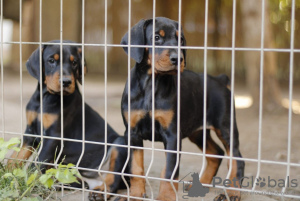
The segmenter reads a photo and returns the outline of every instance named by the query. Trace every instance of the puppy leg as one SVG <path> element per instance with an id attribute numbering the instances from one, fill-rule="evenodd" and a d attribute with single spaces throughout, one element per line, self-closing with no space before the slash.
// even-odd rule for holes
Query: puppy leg
<path id="1" fill-rule="evenodd" d="M 23 145 L 20 151 L 18 152 L 14 151 L 12 155 L 11 156 L 12 159 L 8 160 L 7 165 L 9 166 L 7 167 L 13 168 L 17 166 L 20 166 L 24 163 L 20 160 L 26 160 L 31 156 L 33 152 L 33 148 L 27 145 L 28 144 L 23 144 Z"/>
<path id="2" fill-rule="evenodd" d="M 241 180 L 244 175 L 244 168 L 245 164 L 244 161 L 240 160 L 232 159 L 232 163 L 230 164 L 230 159 L 228 162 L 228 167 L 232 164 L 232 169 L 229 178 L 232 182 L 231 183 L 231 187 L 240 188 L 242 180 Z M 230 129 L 226 128 L 221 128 L 223 129 L 215 129 L 217 135 L 220 139 L 224 145 L 226 150 L 227 155 L 230 156 L 230 133 Z M 239 136 L 237 127 L 235 121 L 234 123 L 233 143 L 231 146 L 233 146 L 233 157 L 238 157 L 242 158 L 242 156 L 239 150 L 239 141 L 238 136 Z M 227 192 L 230 198 L 230 200 L 238 201 L 241 199 L 241 195 L 240 191 L 227 190 Z M 221 194 L 214 199 L 216 201 L 227 200 L 224 194 Z"/>
<path id="3" fill-rule="evenodd" d="M 14 151 L 12 155 L 11 156 L 12 159 L 8 160 L 7 164 L 9 168 L 10 167 L 13 168 L 13 167 L 22 165 L 23 162 L 20 160 L 26 160 L 31 156 L 34 151 L 34 149 L 36 146 L 36 138 L 25 136 L 23 136 L 23 144 L 19 152 Z M 36 120 L 37 114 L 36 112 L 32 111 L 26 111 L 27 121 L 27 126 L 25 132 L 26 133 L 33 134 L 34 126 L 32 125 L 34 120 Z"/>
<path id="4" fill-rule="evenodd" d="M 120 184 L 122 181 L 122 179 L 120 175 L 116 175 L 112 173 L 108 173 L 104 179 L 104 183 L 100 186 L 96 186 L 93 190 L 101 191 L 104 192 L 105 190 L 105 185 L 106 187 L 106 192 L 111 193 L 115 193 L 119 188 Z M 121 172 L 126 159 L 121 155 L 123 154 L 119 152 L 117 148 L 112 148 L 111 152 L 109 168 L 109 171 L 117 172 Z M 105 200 L 105 195 L 107 199 L 110 199 L 111 195 L 107 194 L 106 195 L 101 193 L 89 193 L 89 200 L 93 201 L 94 200 L 100 201 Z"/>
<path id="5" fill-rule="evenodd" d="M 54 161 L 55 154 L 58 154 L 60 150 L 60 142 L 59 140 L 45 139 L 43 141 L 43 146 L 40 148 L 42 149 L 38 157 L 38 161 L 43 162 L 49 163 Z M 55 167 L 53 166 L 49 166 L 44 164 L 40 164 L 39 167 L 43 173 L 44 172 L 45 172 L 48 167 Z M 56 151 L 57 149 L 57 153 Z"/>
<path id="6" fill-rule="evenodd" d="M 176 193 L 178 190 L 178 183 L 174 183 L 167 181 L 161 181 L 160 184 L 159 194 L 157 198 L 156 197 L 157 200 L 170 201 L 176 200 Z M 162 172 L 161 173 L 161 178 L 170 179 L 174 171 L 175 171 L 174 179 L 177 180 L 179 175 L 179 164 L 176 170 L 175 168 L 177 161 L 177 154 L 175 153 L 168 153 L 170 152 L 166 153 L 166 164 Z M 177 149 L 177 136 L 172 136 L 167 138 L 166 143 L 166 147 L 164 147 L 168 150 L 176 151 Z M 181 141 L 180 143 L 179 152 L 181 149 Z M 175 187 L 176 192 L 174 191 L 173 186 Z M 180 154 L 179 156 L 179 163 L 180 161 Z"/>
<path id="7" fill-rule="evenodd" d="M 206 184 L 210 184 L 213 178 L 216 174 L 221 163 L 222 159 L 220 158 L 215 158 L 210 156 L 206 156 L 207 164 L 207 165 L 203 174 L 200 180 L 200 182 Z M 224 151 L 215 143 L 210 134 L 210 130 L 207 129 L 206 136 L 206 154 L 223 156 L 224 155 Z M 195 133 L 190 136 L 189 139 L 194 143 L 203 151 L 203 136 L 202 131 Z"/>
<path id="8" fill-rule="evenodd" d="M 133 174 L 134 175 L 143 176 L 144 174 L 144 151 L 141 149 L 136 149 L 132 148 L 130 152 L 130 164 L 129 162 L 130 168 L 129 173 Z M 146 179 L 138 177 L 132 176 L 130 178 L 130 196 L 137 197 L 141 197 L 141 198 L 146 196 L 145 184 L 145 180 Z M 143 139 L 138 136 L 137 134 L 131 133 L 131 146 L 136 146 L 143 147 Z M 115 200 L 122 201 L 124 201 L 128 199 L 125 197 L 119 197 Z M 140 199 L 133 199 L 132 197 L 131 201 L 136 201 Z M 127 140 L 127 136 L 125 136 L 126 141 Z"/>

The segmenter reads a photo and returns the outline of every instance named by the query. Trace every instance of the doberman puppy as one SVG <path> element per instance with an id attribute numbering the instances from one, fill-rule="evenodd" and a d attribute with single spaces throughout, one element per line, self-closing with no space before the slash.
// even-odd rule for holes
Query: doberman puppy
<path id="1" fill-rule="evenodd" d="M 26 64 L 29 74 L 38 80 L 37 87 L 26 108 L 27 125 L 25 133 L 37 135 L 41 135 L 41 120 L 42 118 L 43 136 L 52 137 L 61 137 L 61 81 L 63 92 L 63 137 L 69 139 L 83 140 L 82 117 L 82 97 L 77 84 L 76 80 L 81 84 L 82 76 L 82 55 L 80 47 L 73 45 L 63 45 L 63 50 L 61 54 L 60 49 L 60 44 L 51 45 L 43 45 L 41 50 L 39 48 L 31 55 Z M 56 153 L 57 155 L 62 148 L 62 152 L 59 162 L 65 157 L 63 163 L 72 163 L 76 165 L 83 150 L 85 152 L 78 167 L 93 169 L 97 170 L 104 156 L 105 146 L 89 143 L 85 143 L 85 147 L 82 151 L 82 142 L 73 142 L 65 140 L 63 148 L 61 145 L 61 141 L 52 139 L 43 138 L 41 150 L 38 160 L 44 162 L 54 162 Z M 87 104 L 85 103 L 85 141 L 104 142 L 105 138 L 105 123 L 103 118 Z M 107 146 L 107 153 L 104 164 L 102 169 L 117 172 L 121 172 L 127 157 L 127 149 L 114 146 Z M 86 182 L 90 189 L 104 191 L 104 184 L 97 172 L 93 171 L 80 170 L 82 180 Z M 20 153 L 14 153 L 12 158 L 23 159 L 27 159 L 32 153 L 30 147 L 37 148 L 41 141 L 41 137 L 34 137 L 24 136 L 24 143 Z M 124 184 L 120 175 L 108 174 L 101 174 L 105 177 L 104 182 L 106 183 L 108 192 L 114 193 Z M 125 145 L 124 138 L 120 136 L 107 124 L 107 142 L 109 143 Z M 104 200 L 103 194 L 98 193 L 89 193 L 89 200 Z M 39 82 L 40 78 L 40 50 L 42 53 L 42 83 Z M 41 118 L 41 110 L 40 99 L 42 98 L 43 113 Z M 42 97 L 40 97 L 40 85 L 42 85 Z M 41 168 L 44 172 L 46 168 L 42 163 Z M 59 43 L 59 41 L 50 41 L 50 43 Z M 70 41 L 63 41 L 63 43 L 73 43 Z M 62 65 L 63 76 L 61 74 L 61 61 Z M 86 71 L 86 65 L 84 65 L 84 74 Z M 107 199 L 111 196 L 107 194 Z"/>
<path id="2" fill-rule="evenodd" d="M 233 118 L 233 144 L 230 144 L 230 113 L 231 91 L 226 87 L 228 77 L 224 75 L 217 77 L 207 75 L 207 115 L 203 117 L 203 111 L 204 75 L 195 73 L 184 69 L 186 62 L 186 50 L 182 49 L 178 53 L 178 38 L 181 37 L 181 46 L 185 46 L 186 41 L 182 31 L 180 36 L 178 32 L 178 22 L 158 16 L 155 20 L 155 35 L 152 35 L 153 31 L 153 19 L 142 20 L 132 27 L 131 32 L 131 45 L 152 45 L 153 37 L 156 46 L 167 46 L 169 47 L 156 47 L 154 56 L 151 48 L 131 47 L 131 57 L 137 62 L 131 71 L 130 90 L 130 97 L 131 107 L 128 109 L 128 81 L 123 92 L 121 109 L 124 123 L 126 127 L 125 136 L 126 143 L 128 143 L 128 131 L 130 131 L 130 144 L 133 146 L 143 147 L 143 140 L 149 140 L 162 141 L 166 150 L 177 151 L 177 141 L 179 140 L 181 151 L 181 139 L 187 137 L 202 150 L 203 148 L 203 118 L 207 121 L 206 154 L 224 155 L 224 151 L 214 142 L 210 134 L 210 130 L 214 130 L 224 146 L 227 154 L 230 155 L 230 148 L 232 145 L 234 157 L 242 157 L 239 148 L 239 136 L 235 116 Z M 143 149 L 131 148 L 130 172 L 135 175 L 144 175 L 143 158 Z M 222 158 L 206 157 L 207 162 L 207 166 L 200 180 L 201 183 L 210 184 L 218 169 Z M 162 178 L 170 179 L 172 174 L 175 170 L 175 179 L 178 179 L 179 172 L 179 168 L 175 169 L 176 163 L 176 153 L 166 152 L 166 163 L 161 175 Z M 145 194 L 145 180 L 140 177 L 131 177 L 131 187 L 130 195 L 136 197 L 143 197 Z M 167 181 L 161 181 L 158 200 L 175 200 L 177 194 L 173 190 L 171 183 Z M 230 179 L 242 179 L 244 172 L 244 161 L 233 159 Z M 180 77 L 181 81 L 180 88 L 180 139 L 177 138 L 177 71 L 180 67 Z M 231 200 L 240 200 L 240 192 L 228 191 Z M 154 115 L 152 112 L 152 87 L 155 89 L 155 110 Z M 152 139 L 152 118 L 155 118 L 155 139 Z M 121 44 L 128 45 L 128 32 L 122 39 Z M 225 194 L 221 194 L 214 200 L 226 200 Z M 154 68 L 155 86 L 152 86 L 152 67 Z M 174 183 L 175 188 L 178 189 L 178 183 Z M 125 52 L 128 54 L 128 48 L 124 47 Z M 130 121 L 128 118 L 130 110 Z M 175 48 L 168 48 L 173 45 Z M 153 56 L 154 58 L 154 64 L 152 61 Z"/>

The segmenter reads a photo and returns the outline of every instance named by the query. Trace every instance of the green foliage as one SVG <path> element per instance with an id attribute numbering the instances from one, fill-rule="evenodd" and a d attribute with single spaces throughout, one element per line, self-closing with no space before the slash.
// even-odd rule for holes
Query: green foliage
<path id="1" fill-rule="evenodd" d="M 11 138 L 9 141 L 5 142 L 3 138 L 0 138 L 0 161 L 2 161 L 9 150 L 12 149 L 18 152 L 19 150 L 20 152 L 20 148 L 16 147 L 13 147 L 21 142 L 20 141 L 18 138 Z"/>
<path id="2" fill-rule="evenodd" d="M 0 138 L 0 201 L 10 201 L 14 200 L 23 201 L 38 201 L 53 198 L 55 190 L 54 185 L 60 184 L 67 184 L 77 182 L 77 177 L 81 177 L 80 176 L 77 170 L 73 168 L 75 166 L 72 164 L 63 165 L 62 163 L 58 165 L 57 169 L 53 168 L 48 169 L 44 175 L 38 166 L 32 167 L 34 166 L 19 165 L 16 163 L 12 166 L 15 168 L 10 168 L 4 164 L 4 160 L 5 156 L 9 150 L 20 151 L 20 148 L 15 146 L 20 144 L 20 140 L 17 138 L 11 138 L 9 141 L 5 142 L 3 138 Z"/>

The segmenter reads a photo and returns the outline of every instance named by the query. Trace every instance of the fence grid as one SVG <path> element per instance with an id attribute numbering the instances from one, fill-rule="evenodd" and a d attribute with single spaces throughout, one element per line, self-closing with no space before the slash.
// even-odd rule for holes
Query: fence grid
<path id="1" fill-rule="evenodd" d="M 38 156 L 33 160 L 38 164 L 43 164 L 56 167 L 62 154 L 65 142 L 82 142 L 82 148 L 81 154 L 75 168 L 78 170 L 86 170 L 92 172 L 97 172 L 103 180 L 103 174 L 110 174 L 121 175 L 127 189 L 127 194 L 110 193 L 106 184 L 103 192 L 87 189 L 85 188 L 84 181 L 81 190 L 82 194 L 81 199 L 86 200 L 86 192 L 103 193 L 106 200 L 107 195 L 126 197 L 131 198 L 129 189 L 130 185 L 126 181 L 125 176 L 141 178 L 145 179 L 150 191 L 148 192 L 149 198 L 141 198 L 144 200 L 154 200 L 157 193 L 152 187 L 153 185 L 151 181 L 167 181 L 171 182 L 173 190 L 176 191 L 174 184 L 180 182 L 174 179 L 177 167 L 179 167 L 179 156 L 202 157 L 202 163 L 199 176 L 202 176 L 206 166 L 206 157 L 219 158 L 224 159 L 229 161 L 229 169 L 225 179 L 229 179 L 233 166 L 233 160 L 239 160 L 256 163 L 257 167 L 255 178 L 259 178 L 261 175 L 262 164 L 271 164 L 280 167 L 286 167 L 285 177 L 289 178 L 291 174 L 291 168 L 300 168 L 300 163 L 291 162 L 292 130 L 292 115 L 293 87 L 294 53 L 300 53 L 300 49 L 294 49 L 296 20 L 295 19 L 296 1 L 292 0 L 290 48 L 264 48 L 265 34 L 265 0 L 261 0 L 262 9 L 261 30 L 261 46 L 257 48 L 236 47 L 236 11 L 237 1 L 233 0 L 232 23 L 232 42 L 231 47 L 216 47 L 208 46 L 208 36 L 209 0 L 205 0 L 205 11 L 204 46 L 181 46 L 181 38 L 178 37 L 178 44 L 177 48 L 179 53 L 182 49 L 191 50 L 204 50 L 203 62 L 204 66 L 204 109 L 203 116 L 207 116 L 207 63 L 208 51 L 212 50 L 225 51 L 231 51 L 231 91 L 230 144 L 233 144 L 234 117 L 235 65 L 236 51 L 254 51 L 260 53 L 259 107 L 258 124 L 258 150 L 257 158 L 247 157 L 246 152 L 243 159 L 233 156 L 233 146 L 230 147 L 230 154 L 226 156 L 220 156 L 207 153 L 206 146 L 206 139 L 207 135 L 206 131 L 208 126 L 205 118 L 203 118 L 203 152 L 180 151 L 180 141 L 177 139 L 177 151 L 174 151 L 156 148 L 153 140 L 150 147 L 137 147 L 130 144 L 131 131 L 128 128 L 128 145 L 120 145 L 109 143 L 107 138 L 108 94 L 108 56 L 109 52 L 108 48 L 127 47 L 128 51 L 127 74 L 128 78 L 128 108 L 131 108 L 130 93 L 131 81 L 131 75 L 130 73 L 132 65 L 130 49 L 138 47 L 151 48 L 155 56 L 155 49 L 162 48 L 174 48 L 174 46 L 161 46 L 155 45 L 154 36 L 152 40 L 152 45 L 135 45 L 131 44 L 132 10 L 132 0 L 128 0 L 128 45 L 112 44 L 108 44 L 108 0 L 104 2 L 105 9 L 104 18 L 104 43 L 85 43 L 85 15 L 89 14 L 85 9 L 85 0 L 82 0 L 82 11 L 81 43 L 73 43 L 63 42 L 63 0 L 60 0 L 60 40 L 59 44 L 61 53 L 64 45 L 77 46 L 81 46 L 82 52 L 82 71 L 84 73 L 85 47 L 104 47 L 104 119 L 105 123 L 104 142 L 98 142 L 86 140 L 85 135 L 85 116 L 82 117 L 82 140 L 71 139 L 64 137 L 64 133 L 63 126 L 64 122 L 63 113 L 63 89 L 62 78 L 60 85 L 61 116 L 60 123 L 61 124 L 60 137 L 46 136 L 43 131 L 43 118 L 40 119 L 41 126 L 40 131 L 41 135 L 37 136 L 23 131 L 23 100 L 23 76 L 22 72 L 23 60 L 22 54 L 23 50 L 22 45 L 38 45 L 41 50 L 44 45 L 57 45 L 57 43 L 46 42 L 42 40 L 42 18 L 42 7 L 43 1 L 39 0 L 39 42 L 24 42 L 22 36 L 22 0 L 20 0 L 20 4 L 19 13 L 20 17 L 19 32 L 19 41 L 3 41 L 3 5 L 3 0 L 1 0 L 1 16 L 0 20 L 1 32 L 1 47 L 0 51 L 1 69 L 1 89 L 2 129 L 1 134 L 3 137 L 8 136 L 19 136 L 22 140 L 23 136 L 41 138 L 41 144 L 38 153 L 39 155 L 43 147 L 43 140 L 46 139 L 60 140 L 61 148 L 54 163 L 38 162 Z M 263 101 L 264 77 L 264 56 L 265 52 L 290 53 L 289 73 L 289 102 L 288 119 L 287 142 L 287 158 L 286 162 L 262 159 L 262 153 Z M 5 87 L 4 77 L 3 50 L 3 45 L 19 45 L 20 63 L 20 105 L 21 109 L 20 113 L 21 131 L 17 132 L 6 130 L 5 123 L 5 97 L 4 93 Z M 155 152 L 176 154 L 176 164 L 170 180 L 150 175 L 155 161 Z M 151 160 L 144 176 L 125 173 L 126 166 L 130 161 L 131 148 L 147 151 L 151 151 Z M 112 145 L 116 147 L 123 147 L 127 148 L 128 154 L 125 164 L 121 172 L 113 172 L 102 169 L 108 152 L 108 147 Z M 90 144 L 104 145 L 104 156 L 99 165 L 98 169 L 92 169 L 79 167 L 86 149 Z M 300 195 L 289 194 L 286 187 L 281 187 L 281 194 L 269 192 L 257 189 L 255 184 L 252 188 L 239 188 L 227 187 L 216 185 L 215 188 L 223 190 L 226 195 L 228 190 L 232 190 L 249 193 L 266 194 L 279 197 L 300 199 Z M 180 139 L 180 87 L 178 87 L 177 94 L 178 105 L 177 106 L 177 138 Z M 82 85 L 81 89 L 82 97 L 82 113 L 85 114 L 85 76 L 82 76 Z M 152 67 L 152 99 L 155 100 L 155 71 Z M 180 28 L 182 24 L 181 10 L 182 0 L 179 0 L 178 17 L 178 22 Z M 155 118 L 153 114 L 151 123 L 152 129 L 152 139 L 155 139 Z M 156 18 L 156 0 L 153 0 L 153 18 Z M 61 54 L 60 59 L 60 73 L 63 74 L 63 58 Z M 41 117 L 44 114 L 42 97 L 40 100 Z M 178 68 L 177 82 L 179 86 L 181 81 L 180 77 L 180 68 Z M 42 51 L 40 51 L 40 72 L 43 71 L 42 66 Z M 60 186 L 64 189 L 69 189 L 78 190 L 78 188 L 64 186 Z M 155 112 L 155 102 L 152 100 L 152 114 Z M 131 118 L 131 113 L 129 109 L 128 116 L 128 124 L 130 125 Z M 42 73 L 40 74 L 39 83 L 43 82 Z M 207 187 L 213 187 L 213 184 L 202 184 Z M 40 84 L 40 96 L 43 97 L 42 88 Z M 70 193 L 62 191 L 62 197 Z M 178 192 L 175 200 L 180 200 Z M 152 56 L 152 63 L 155 63 L 155 58 Z M 181 29 L 178 29 L 179 35 L 181 35 Z M 180 57 L 178 57 L 178 63 L 180 66 Z M 153 28 L 153 35 L 155 35 L 155 28 Z M 153 21 L 153 27 L 155 27 L 155 21 Z M 285 182 L 287 187 L 287 178 Z"/>

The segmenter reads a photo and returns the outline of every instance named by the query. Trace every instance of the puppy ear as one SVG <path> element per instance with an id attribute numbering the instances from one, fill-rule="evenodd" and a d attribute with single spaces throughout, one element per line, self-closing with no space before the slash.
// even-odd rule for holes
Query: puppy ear
<path id="1" fill-rule="evenodd" d="M 180 46 L 186 46 L 186 41 L 183 31 L 182 27 L 181 26 L 182 41 L 182 45 Z M 186 49 L 182 49 L 183 54 L 184 58 L 185 65 L 186 67 L 186 52 L 187 50 Z M 176 21 L 174 21 L 172 20 L 177 30 L 179 29 L 179 23 Z"/>
<path id="2" fill-rule="evenodd" d="M 187 49 L 182 49 L 182 50 L 184 57 L 185 67 L 186 65 L 186 53 Z M 182 46 L 186 46 L 186 40 L 184 35 L 182 31 L 183 38 L 183 42 Z"/>
<path id="3" fill-rule="evenodd" d="M 29 74 L 38 80 L 40 79 L 40 48 L 39 48 L 35 50 L 29 58 L 26 63 L 27 71 L 28 69 Z M 43 52 L 44 46 L 42 46 L 42 54 Z M 43 66 L 43 62 L 42 60 L 42 64 Z"/>
<path id="4" fill-rule="evenodd" d="M 79 83 L 82 84 L 82 51 L 81 47 L 77 47 L 77 52 L 80 59 L 78 67 L 76 74 L 76 77 Z M 86 60 L 84 60 L 84 76 L 87 72 L 87 69 Z"/>
<path id="5" fill-rule="evenodd" d="M 143 20 L 141 20 L 131 28 L 131 41 L 130 45 L 145 45 L 146 41 L 145 40 L 145 29 L 147 25 L 153 19 L 147 20 L 141 19 Z M 137 63 L 141 63 L 141 60 L 142 62 L 144 56 L 144 52 L 145 48 L 143 48 L 131 47 L 131 56 Z M 128 31 L 123 37 L 121 41 L 121 44 L 126 45 L 128 45 L 129 41 L 128 40 Z M 124 51 L 128 54 L 128 47 L 123 47 Z"/>

